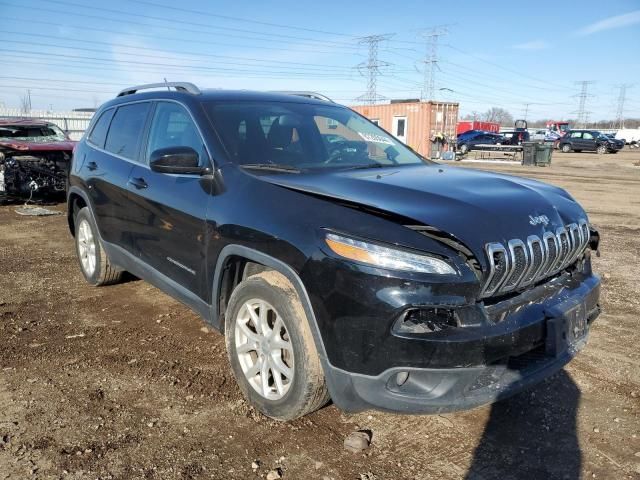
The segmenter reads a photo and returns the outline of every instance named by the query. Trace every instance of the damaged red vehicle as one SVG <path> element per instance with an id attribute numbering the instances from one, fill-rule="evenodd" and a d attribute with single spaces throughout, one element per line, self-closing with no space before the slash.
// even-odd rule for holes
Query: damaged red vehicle
<path id="1" fill-rule="evenodd" d="M 70 139 L 58 126 L 52 123 L 35 119 L 0 119 L 0 197 L 48 197 L 58 194 L 62 195 L 66 190 L 67 177 L 73 149 L 76 143 Z"/>

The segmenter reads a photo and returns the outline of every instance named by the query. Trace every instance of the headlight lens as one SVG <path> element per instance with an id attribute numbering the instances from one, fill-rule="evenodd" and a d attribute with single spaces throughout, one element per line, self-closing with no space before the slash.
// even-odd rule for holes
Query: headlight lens
<path id="1" fill-rule="evenodd" d="M 348 259 L 386 269 L 408 271 L 435 274 L 446 274 L 451 275 L 456 274 L 456 270 L 445 261 L 425 255 L 411 253 L 393 248 L 384 247 L 380 245 L 355 239 L 332 233 L 327 233 L 325 241 L 331 250 L 338 255 Z"/>

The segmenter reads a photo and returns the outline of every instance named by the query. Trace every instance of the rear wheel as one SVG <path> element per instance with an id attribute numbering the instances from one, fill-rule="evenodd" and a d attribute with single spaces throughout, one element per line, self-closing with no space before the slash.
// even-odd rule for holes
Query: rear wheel
<path id="1" fill-rule="evenodd" d="M 568 144 L 563 144 L 561 147 L 561 151 L 564 153 L 568 153 L 571 152 L 571 146 Z"/>
<path id="2" fill-rule="evenodd" d="M 75 244 L 77 256 L 81 270 L 87 282 L 95 286 L 106 285 L 116 283 L 121 279 L 123 272 L 112 264 L 103 249 L 99 239 L 96 226 L 88 207 L 85 207 L 79 210 L 75 218 Z"/>
<path id="3" fill-rule="evenodd" d="M 225 332 L 227 351 L 234 375 L 247 400 L 265 415 L 278 420 L 290 420 L 306 415 L 323 406 L 329 399 L 322 368 L 305 312 L 293 286 L 282 274 L 274 271 L 266 271 L 250 277 L 240 283 L 232 293 L 225 316 Z"/>

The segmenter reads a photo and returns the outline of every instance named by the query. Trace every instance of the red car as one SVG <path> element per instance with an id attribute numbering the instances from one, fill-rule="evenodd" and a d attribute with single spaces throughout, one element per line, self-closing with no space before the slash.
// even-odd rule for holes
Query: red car
<path id="1" fill-rule="evenodd" d="M 67 176 L 73 150 L 76 142 L 70 140 L 68 136 L 55 124 L 35 119 L 0 119 L 0 195 L 12 197 L 40 197 L 58 193 L 63 194 L 66 189 Z"/>

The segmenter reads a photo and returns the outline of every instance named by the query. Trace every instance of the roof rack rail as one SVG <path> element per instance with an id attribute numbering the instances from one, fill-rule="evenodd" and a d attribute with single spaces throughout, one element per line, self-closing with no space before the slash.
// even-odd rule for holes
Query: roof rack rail
<path id="1" fill-rule="evenodd" d="M 172 87 L 177 91 L 189 93 L 196 95 L 201 93 L 200 89 L 192 83 L 186 82 L 165 82 L 159 83 L 147 84 L 129 87 L 119 92 L 117 96 L 119 97 L 127 95 L 134 94 L 140 90 L 144 90 L 156 88 L 165 88 L 169 89 Z"/>
<path id="2" fill-rule="evenodd" d="M 332 103 L 336 103 L 332 99 L 322 94 L 316 92 L 308 91 L 275 91 L 272 93 L 277 93 L 289 95 L 300 96 L 313 99 L 325 101 Z"/>

